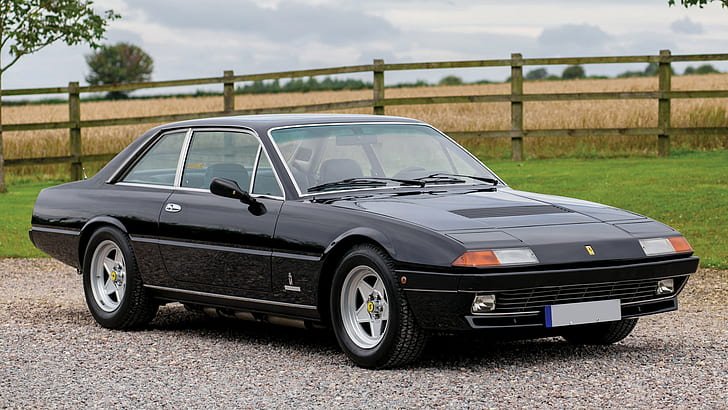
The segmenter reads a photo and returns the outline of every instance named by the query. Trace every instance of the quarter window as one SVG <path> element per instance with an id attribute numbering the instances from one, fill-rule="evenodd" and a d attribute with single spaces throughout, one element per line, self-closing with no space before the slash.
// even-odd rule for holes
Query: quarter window
<path id="1" fill-rule="evenodd" d="M 261 152 L 258 165 L 256 172 L 252 194 L 267 195 L 281 197 L 283 196 L 279 185 L 276 178 L 275 173 L 265 152 Z"/>
<path id="2" fill-rule="evenodd" d="M 186 132 L 174 132 L 162 136 L 143 156 L 131 169 L 123 179 L 123 182 L 148 184 L 166 186 L 173 186 L 180 154 L 185 138 Z"/>
<path id="3" fill-rule="evenodd" d="M 236 181 L 242 190 L 249 191 L 254 164 L 260 145 L 256 137 L 246 133 L 225 131 L 198 131 L 193 134 L 188 154 L 185 162 L 181 185 L 183 187 L 208 189 L 212 178 L 223 178 Z"/>

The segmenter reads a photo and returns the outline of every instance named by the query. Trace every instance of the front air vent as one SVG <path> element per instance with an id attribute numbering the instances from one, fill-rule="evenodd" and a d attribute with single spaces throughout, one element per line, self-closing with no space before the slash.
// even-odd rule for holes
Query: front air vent
<path id="1" fill-rule="evenodd" d="M 449 212 L 471 219 L 505 217 L 534 215 L 564 213 L 569 213 L 573 211 L 567 209 L 551 205 L 536 205 L 534 206 L 519 206 L 505 207 L 483 208 L 468 209 L 454 210 Z"/>

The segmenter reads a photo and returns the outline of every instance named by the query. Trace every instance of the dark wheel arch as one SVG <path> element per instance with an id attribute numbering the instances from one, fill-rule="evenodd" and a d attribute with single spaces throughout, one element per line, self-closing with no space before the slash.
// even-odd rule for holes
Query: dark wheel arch
<path id="1" fill-rule="evenodd" d="M 366 244 L 370 244 L 378 247 L 384 250 L 391 258 L 392 254 L 389 250 L 376 240 L 368 236 L 360 234 L 352 234 L 338 241 L 325 255 L 322 267 L 319 276 L 317 298 L 317 303 L 322 322 L 328 326 L 330 321 L 329 297 L 334 274 L 339 264 L 348 251 L 357 245 Z"/>
<path id="2" fill-rule="evenodd" d="M 78 247 L 78 262 L 79 270 L 82 270 L 86 249 L 89 241 L 95 231 L 105 226 L 113 227 L 128 235 L 128 231 L 122 222 L 115 218 L 107 216 L 101 216 L 90 219 L 81 229 Z"/>
<path id="3" fill-rule="evenodd" d="M 153 300 L 144 286 L 138 268 L 135 254 L 127 234 L 112 226 L 106 225 L 98 229 L 94 230 L 88 243 L 83 264 L 83 286 L 87 305 L 94 319 L 103 327 L 113 329 L 129 329 L 142 327 L 149 323 L 156 315 L 159 305 L 157 301 Z M 96 296 L 91 276 L 95 274 L 92 258 L 96 258 L 95 250 L 109 245 L 105 244 L 111 244 L 116 247 L 116 252 L 123 253 L 123 276 L 126 283 L 126 289 L 123 297 L 119 297 L 117 306 L 112 310 L 104 309 Z M 113 268 L 115 272 L 119 268 Z"/>
<path id="4" fill-rule="evenodd" d="M 341 308 L 341 311 L 331 311 L 331 326 L 338 342 L 344 353 L 360 366 L 367 368 L 391 368 L 409 364 L 421 355 L 427 340 L 427 334 L 416 322 L 403 291 L 400 287 L 394 271 L 394 262 L 384 249 L 372 243 L 354 245 L 344 256 L 334 276 L 331 287 L 330 300 L 331 309 Z M 344 289 L 350 294 L 352 286 L 349 280 L 352 276 L 357 277 L 363 266 L 368 273 L 364 275 L 376 276 L 376 282 L 384 288 L 376 292 L 377 298 L 368 300 L 388 300 L 385 333 L 373 340 L 362 339 L 360 333 L 350 327 L 351 320 L 359 321 L 358 317 L 354 319 L 343 311 L 364 302 L 360 300 L 353 305 L 348 304 L 355 299 L 346 299 Z M 376 288 L 377 284 L 369 282 L 369 286 Z M 373 330 L 370 336 L 375 336 Z"/>

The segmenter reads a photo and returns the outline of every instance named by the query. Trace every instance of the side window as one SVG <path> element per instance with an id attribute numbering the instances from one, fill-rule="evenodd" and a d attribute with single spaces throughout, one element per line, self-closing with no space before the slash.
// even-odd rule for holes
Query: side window
<path id="1" fill-rule="evenodd" d="M 185 138 L 186 132 L 175 132 L 164 135 L 160 138 L 151 149 L 148 150 L 140 160 L 136 163 L 122 180 L 121 182 L 138 183 L 167 186 L 173 186 L 180 154 Z"/>
<path id="2" fill-rule="evenodd" d="M 245 191 L 249 191 L 251 175 L 258 150 L 260 145 L 256 137 L 246 133 L 225 131 L 198 131 L 193 134 L 184 167 L 181 186 L 186 187 L 208 189 L 211 181 L 215 177 L 233 180 Z"/>
<path id="3" fill-rule="evenodd" d="M 254 194 L 275 196 L 279 197 L 283 197 L 281 190 L 269 160 L 265 152 L 261 152 L 259 161 L 254 180 L 254 186 L 252 192 Z"/>

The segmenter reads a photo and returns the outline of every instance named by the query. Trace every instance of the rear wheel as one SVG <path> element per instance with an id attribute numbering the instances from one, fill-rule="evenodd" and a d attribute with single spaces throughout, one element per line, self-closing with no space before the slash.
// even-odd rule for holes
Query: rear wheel
<path id="1" fill-rule="evenodd" d="M 84 256 L 83 271 L 83 279 L 85 296 L 88 307 L 97 322 L 105 328 L 124 329 L 145 325 L 154 318 L 158 309 L 158 305 L 147 293 L 143 286 L 132 247 L 127 236 L 115 228 L 103 227 L 94 232 L 90 239 Z"/>
<path id="2" fill-rule="evenodd" d="M 637 318 L 631 319 L 623 319 L 619 321 L 574 326 L 567 328 L 561 336 L 570 343 L 575 344 L 600 345 L 606 345 L 615 343 L 620 341 L 627 337 L 633 330 L 638 322 Z"/>
<path id="3" fill-rule="evenodd" d="M 391 259 L 384 251 L 374 245 L 364 244 L 353 248 L 344 256 L 334 275 L 330 299 L 330 307 L 332 326 L 338 342 L 346 354 L 358 365 L 369 368 L 382 368 L 400 366 L 413 361 L 419 357 L 424 347 L 426 339 L 425 333 L 416 323 L 405 298 L 395 279 Z"/>

